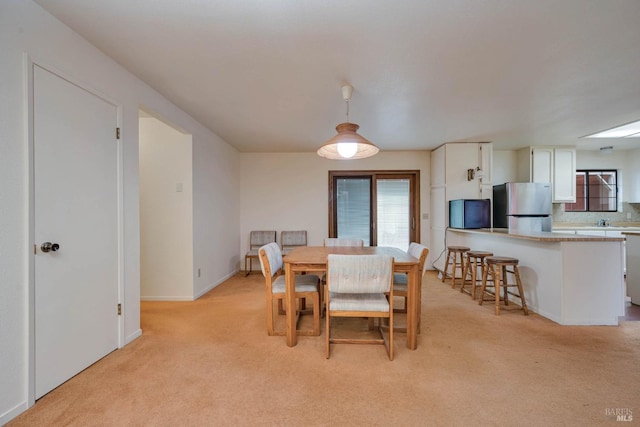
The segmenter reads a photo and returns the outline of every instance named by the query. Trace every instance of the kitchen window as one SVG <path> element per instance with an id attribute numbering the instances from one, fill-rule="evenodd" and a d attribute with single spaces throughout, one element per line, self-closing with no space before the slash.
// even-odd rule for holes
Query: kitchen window
<path id="1" fill-rule="evenodd" d="M 564 211 L 571 212 L 613 212 L 617 211 L 617 197 L 618 193 L 617 180 L 617 170 L 576 170 L 576 203 L 566 203 Z"/>

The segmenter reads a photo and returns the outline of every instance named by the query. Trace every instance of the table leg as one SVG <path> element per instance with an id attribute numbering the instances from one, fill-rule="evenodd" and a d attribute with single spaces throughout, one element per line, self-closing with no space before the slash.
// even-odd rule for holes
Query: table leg
<path id="1" fill-rule="evenodd" d="M 407 310 L 407 348 L 414 350 L 417 348 L 417 331 L 420 309 L 419 293 L 420 294 L 418 287 L 419 280 L 418 279 L 418 265 L 411 266 L 411 270 L 408 275 L 408 287 Z"/>
<path id="2" fill-rule="evenodd" d="M 295 293 L 295 277 L 292 271 L 290 263 L 285 263 L 285 284 L 286 282 L 285 292 L 286 328 L 287 346 L 291 347 L 296 346 L 297 342 L 296 319 L 296 310 L 297 312 Z"/>

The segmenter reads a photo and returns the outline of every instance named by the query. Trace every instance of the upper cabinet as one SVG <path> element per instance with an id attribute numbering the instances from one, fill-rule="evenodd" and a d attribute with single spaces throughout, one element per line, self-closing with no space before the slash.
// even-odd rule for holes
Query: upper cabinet
<path id="1" fill-rule="evenodd" d="M 640 165 L 640 149 L 636 149 L 627 151 L 625 160 L 628 167 L 625 168 L 625 174 L 624 201 L 631 203 L 640 203 L 640 168 L 636 165 Z"/>
<path id="2" fill-rule="evenodd" d="M 566 148 L 560 147 L 554 148 L 553 183 L 553 197 L 555 202 L 563 202 L 576 203 L 576 152 L 575 148 Z"/>
<path id="3" fill-rule="evenodd" d="M 482 186 L 492 186 L 492 143 L 448 143 L 435 150 L 432 155 L 432 186 L 439 185 L 445 185 L 447 189 L 447 200 L 456 199 L 470 199 L 481 198 Z"/>
<path id="4" fill-rule="evenodd" d="M 444 256 L 439 256 L 445 249 L 446 229 L 448 225 L 448 201 L 455 199 L 465 199 L 492 198 L 492 178 L 493 158 L 492 143 L 447 143 L 431 152 L 431 195 L 430 199 L 431 215 L 431 225 L 430 252 L 434 259 L 433 263 L 434 267 L 440 270 L 444 270 Z"/>
<path id="5" fill-rule="evenodd" d="M 547 182 L 552 184 L 553 202 L 567 202 L 572 203 L 576 201 L 576 152 L 575 147 L 539 147 L 529 147 L 519 150 L 518 155 L 518 181 L 531 182 Z"/>

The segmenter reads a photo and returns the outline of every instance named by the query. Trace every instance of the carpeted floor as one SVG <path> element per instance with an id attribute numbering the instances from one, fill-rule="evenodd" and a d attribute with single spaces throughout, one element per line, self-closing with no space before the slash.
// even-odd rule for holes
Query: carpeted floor
<path id="1" fill-rule="evenodd" d="M 434 272 L 427 272 L 424 279 L 422 329 L 415 352 L 406 349 L 404 335 L 397 333 L 395 361 L 389 362 L 383 346 L 333 345 L 331 359 L 325 359 L 324 323 L 321 337 L 300 337 L 297 347 L 287 348 L 284 337 L 266 336 L 263 277 L 237 275 L 194 302 L 143 302 L 141 312 L 143 336 L 122 349 L 117 350 L 39 400 L 33 407 L 12 421 L 8 426 L 247 426 L 297 425 L 342 426 L 599 426 L 616 424 L 616 412 L 633 416 L 632 426 L 640 421 L 640 322 L 624 322 L 618 327 L 563 327 L 537 315 L 523 316 L 521 312 L 507 312 L 495 317 L 491 303 L 480 307 L 467 296 L 438 281 Z M 342 323 L 341 328 L 360 328 L 356 324 Z"/>

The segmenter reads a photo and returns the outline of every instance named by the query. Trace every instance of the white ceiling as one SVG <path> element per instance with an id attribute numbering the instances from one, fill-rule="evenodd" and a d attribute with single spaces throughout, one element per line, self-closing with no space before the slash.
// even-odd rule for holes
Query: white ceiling
<path id="1" fill-rule="evenodd" d="M 360 133 L 384 150 L 430 149 L 449 141 L 492 141 L 497 149 L 517 148 L 529 145 L 577 145 L 579 149 L 596 149 L 609 144 L 621 149 L 640 147 L 640 139 L 584 140 L 581 136 L 640 119 L 640 0 L 149 0 L 36 0 L 39 4 L 86 39 L 242 152 L 312 152 L 335 134 L 335 126 L 345 120 L 345 107 L 340 88 L 345 81 L 356 88 L 350 104 L 350 121 L 360 124 Z"/>

